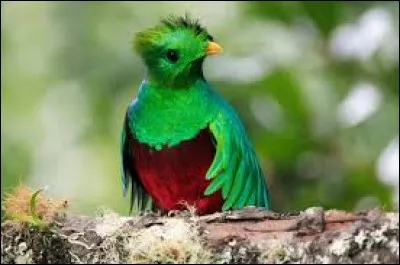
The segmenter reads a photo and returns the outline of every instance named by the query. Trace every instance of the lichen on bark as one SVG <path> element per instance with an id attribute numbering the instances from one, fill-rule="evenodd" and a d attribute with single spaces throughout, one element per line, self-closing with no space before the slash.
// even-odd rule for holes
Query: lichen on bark
<path id="1" fill-rule="evenodd" d="M 189 212 L 183 212 L 175 216 L 148 214 L 136 217 L 123 217 L 111 212 L 100 217 L 88 217 L 69 214 L 63 215 L 44 228 L 38 228 L 20 221 L 8 220 L 2 223 L 2 238 L 1 242 L 2 264 L 23 263 L 189 263 L 340 263 L 399 263 L 399 217 L 398 213 L 384 212 L 377 210 L 355 213 L 351 213 L 335 210 L 325 211 L 317 207 L 308 209 L 298 214 L 282 214 L 249 207 L 244 209 L 204 216 L 196 216 Z"/>

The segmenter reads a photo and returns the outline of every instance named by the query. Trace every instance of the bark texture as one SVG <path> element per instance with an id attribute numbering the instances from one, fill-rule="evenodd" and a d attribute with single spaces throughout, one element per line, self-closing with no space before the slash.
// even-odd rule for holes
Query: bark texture
<path id="1" fill-rule="evenodd" d="M 1 228 L 1 246 L 2 264 L 25 263 L 151 263 L 299 263 L 399 263 L 399 212 L 383 212 L 379 210 L 352 213 L 336 210 L 325 211 L 318 207 L 310 208 L 300 213 L 284 214 L 261 210 L 252 207 L 241 210 L 198 217 L 188 212 L 165 215 L 148 214 L 138 217 L 123 217 L 110 213 L 94 218 L 67 214 L 45 227 L 40 227 L 10 220 L 3 222 Z"/>

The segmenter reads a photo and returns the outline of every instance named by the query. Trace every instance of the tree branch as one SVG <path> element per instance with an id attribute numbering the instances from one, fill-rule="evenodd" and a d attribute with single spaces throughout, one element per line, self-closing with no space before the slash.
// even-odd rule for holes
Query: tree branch
<path id="1" fill-rule="evenodd" d="M 121 217 L 111 213 L 103 216 L 93 218 L 81 216 L 68 215 L 58 218 L 57 222 L 44 228 L 32 227 L 21 222 L 9 221 L 2 223 L 1 235 L 2 264 L 11 263 L 225 263 L 391 263 L 399 263 L 399 214 L 376 210 L 354 213 L 334 210 L 326 211 L 317 207 L 308 209 L 298 214 L 283 214 L 251 208 L 197 217 L 189 212 L 178 213 L 174 216 L 162 216 L 155 214 L 147 214 L 140 217 Z"/>

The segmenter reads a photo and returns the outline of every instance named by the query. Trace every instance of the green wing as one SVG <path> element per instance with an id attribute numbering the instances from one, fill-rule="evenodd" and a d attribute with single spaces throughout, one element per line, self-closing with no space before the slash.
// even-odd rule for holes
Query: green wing
<path id="1" fill-rule="evenodd" d="M 154 204 L 151 198 L 147 192 L 142 185 L 139 177 L 135 167 L 133 164 L 133 155 L 131 142 L 133 137 L 131 129 L 129 125 L 129 108 L 125 118 L 121 136 L 121 170 L 122 178 L 123 194 L 125 197 L 130 183 L 131 187 L 130 212 L 139 213 L 143 211 L 150 210 L 155 208 Z"/>
<path id="2" fill-rule="evenodd" d="M 222 196 L 225 201 L 222 210 L 237 209 L 252 205 L 258 207 L 269 208 L 269 197 L 266 182 L 253 147 L 239 118 L 231 107 L 227 105 L 219 113 L 214 120 L 210 123 L 209 127 L 216 141 L 216 154 L 206 176 L 211 182 L 205 191 L 205 195 L 210 195 L 218 190 L 222 190 Z"/>

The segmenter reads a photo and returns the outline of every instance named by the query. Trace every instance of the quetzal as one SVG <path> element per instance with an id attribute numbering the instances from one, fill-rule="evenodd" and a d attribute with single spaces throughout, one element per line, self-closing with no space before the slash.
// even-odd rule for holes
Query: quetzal
<path id="1" fill-rule="evenodd" d="M 207 56 L 219 53 L 222 48 L 198 21 L 186 15 L 181 17 L 172 16 L 162 20 L 160 24 L 135 34 L 133 41 L 133 47 L 143 60 L 146 67 L 146 75 L 140 86 L 137 97 L 132 100 L 127 109 L 123 126 L 121 143 L 123 192 L 125 197 L 127 190 L 131 184 L 131 206 L 140 211 L 148 209 L 180 210 L 184 204 L 195 206 L 198 214 L 205 214 L 252 205 L 258 207 L 269 208 L 269 199 L 267 185 L 256 154 L 240 119 L 233 108 L 219 95 L 214 91 L 203 75 L 202 64 Z"/>

